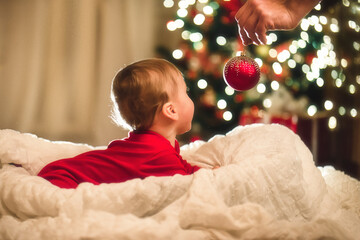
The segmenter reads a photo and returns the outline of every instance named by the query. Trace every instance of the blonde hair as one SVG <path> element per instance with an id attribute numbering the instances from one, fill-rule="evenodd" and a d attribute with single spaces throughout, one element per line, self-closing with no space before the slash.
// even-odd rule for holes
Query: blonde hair
<path id="1" fill-rule="evenodd" d="M 169 97 L 167 89 L 171 90 L 171 94 L 176 93 L 177 87 L 177 83 L 176 79 L 181 73 L 173 64 L 165 60 L 153 58 L 135 62 L 121 69 L 114 77 L 112 85 L 111 97 L 113 102 L 113 119 L 117 124 L 122 126 L 131 130 L 145 130 L 151 127 L 157 112 L 165 103 L 169 101 Z"/>

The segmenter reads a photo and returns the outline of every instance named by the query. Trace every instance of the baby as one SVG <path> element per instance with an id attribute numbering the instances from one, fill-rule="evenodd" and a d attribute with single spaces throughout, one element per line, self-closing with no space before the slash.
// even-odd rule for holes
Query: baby
<path id="1" fill-rule="evenodd" d="M 175 66 L 166 60 L 158 59 L 148 59 L 133 63 L 120 70 L 113 79 L 112 88 L 112 98 L 115 110 L 132 130 L 127 138 L 112 141 L 105 150 L 95 150 L 81 154 L 73 158 L 58 160 L 47 165 L 37 175 L 62 188 L 76 188 L 81 182 L 89 182 L 94 184 L 123 182 L 135 178 L 145 178 L 149 176 L 171 176 L 177 174 L 187 175 L 196 172 L 200 168 L 191 165 L 182 159 L 176 136 L 184 133 L 190 130 L 194 111 L 194 104 L 187 94 L 187 88 L 181 73 Z"/>

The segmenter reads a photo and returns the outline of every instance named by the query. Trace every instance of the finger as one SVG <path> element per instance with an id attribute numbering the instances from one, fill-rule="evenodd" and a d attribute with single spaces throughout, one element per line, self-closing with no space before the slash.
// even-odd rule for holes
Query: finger
<path id="1" fill-rule="evenodd" d="M 252 14 L 253 10 L 253 9 L 249 7 L 248 2 L 246 2 L 240 9 L 237 13 L 235 17 L 237 22 L 240 27 L 244 27 L 243 26 L 246 22 L 249 16 Z"/>
<path id="2" fill-rule="evenodd" d="M 246 31 L 247 36 L 251 41 L 253 43 L 257 45 L 261 44 L 258 38 L 255 33 L 255 30 L 258 20 L 259 22 L 258 17 L 256 14 L 251 14 L 253 15 L 250 15 L 246 22 L 244 28 L 245 33 Z"/>
<path id="3" fill-rule="evenodd" d="M 243 16 L 245 12 L 249 11 L 248 10 L 247 3 L 247 1 L 237 12 L 235 16 L 235 20 L 239 23 L 240 19 L 241 21 L 241 16 Z"/>
<path id="4" fill-rule="evenodd" d="M 250 38 L 248 36 L 244 29 L 246 27 L 246 23 L 248 18 L 251 14 L 252 13 L 252 9 L 249 9 L 247 2 L 246 2 L 242 8 L 237 12 L 236 17 L 236 21 L 238 22 L 239 32 L 240 37 L 242 41 L 245 46 L 251 44 L 252 42 Z"/>
<path id="5" fill-rule="evenodd" d="M 241 39 L 244 46 L 246 46 L 252 43 L 251 39 L 248 38 L 246 33 L 242 27 L 238 26 L 239 35 Z"/>
<path id="6" fill-rule="evenodd" d="M 255 33 L 260 43 L 261 44 L 265 44 L 267 43 L 266 32 L 267 31 L 266 26 L 263 21 L 260 20 L 257 24 L 255 28 Z"/>

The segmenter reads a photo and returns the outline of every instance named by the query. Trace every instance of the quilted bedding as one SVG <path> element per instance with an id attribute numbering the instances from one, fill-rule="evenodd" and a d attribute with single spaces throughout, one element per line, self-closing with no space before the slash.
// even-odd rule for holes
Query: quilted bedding
<path id="1" fill-rule="evenodd" d="M 253 125 L 244 127 L 238 127 L 225 135 L 217 135 L 207 142 L 199 141 L 181 147 L 181 153 L 184 159 L 203 168 L 194 174 L 187 176 L 176 175 L 171 177 L 150 177 L 143 180 L 136 179 L 121 183 L 103 184 L 96 186 L 89 183 L 80 184 L 77 189 L 61 189 L 36 176 L 37 172 L 49 162 L 65 157 L 69 157 L 95 148 L 88 145 L 65 142 L 53 142 L 39 138 L 34 135 L 21 133 L 11 130 L 0 130 L 0 239 L 360 239 L 360 182 L 331 167 L 317 168 L 314 164 L 311 153 L 298 136 L 285 127 L 278 125 Z M 210 169 L 216 165 L 221 165 L 217 170 Z"/>

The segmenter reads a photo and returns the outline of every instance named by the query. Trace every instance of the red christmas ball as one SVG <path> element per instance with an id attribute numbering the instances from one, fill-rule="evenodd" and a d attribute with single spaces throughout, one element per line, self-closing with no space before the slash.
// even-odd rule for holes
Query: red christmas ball
<path id="1" fill-rule="evenodd" d="M 260 69 L 257 63 L 251 58 L 241 55 L 243 56 L 237 56 L 229 60 L 225 65 L 223 72 L 223 76 L 225 81 L 229 86 L 238 91 L 243 91 L 248 90 L 254 87 L 258 82 L 260 78 Z"/>

